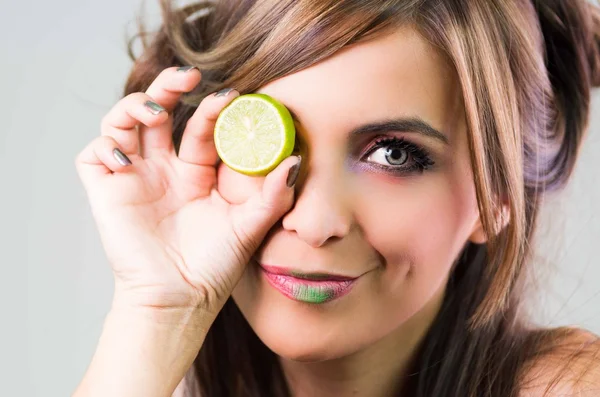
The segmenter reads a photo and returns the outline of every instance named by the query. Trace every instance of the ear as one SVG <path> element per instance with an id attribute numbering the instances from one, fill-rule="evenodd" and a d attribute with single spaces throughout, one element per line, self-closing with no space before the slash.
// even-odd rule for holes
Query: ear
<path id="1" fill-rule="evenodd" d="M 499 234 L 508 224 L 510 220 L 510 210 L 507 198 L 503 198 L 501 206 L 495 211 L 495 234 Z M 484 230 L 480 215 L 478 215 L 473 226 L 472 231 L 468 240 L 476 244 L 483 244 L 487 242 L 488 238 Z"/>
<path id="2" fill-rule="evenodd" d="M 488 241 L 487 240 L 487 236 L 484 231 L 480 216 L 478 215 L 476 219 L 475 223 L 473 226 L 472 232 L 469 237 L 469 241 L 476 244 L 483 244 Z"/>

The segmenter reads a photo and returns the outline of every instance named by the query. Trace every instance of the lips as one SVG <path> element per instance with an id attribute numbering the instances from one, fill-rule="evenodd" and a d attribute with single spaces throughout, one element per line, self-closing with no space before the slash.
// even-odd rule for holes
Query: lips
<path id="1" fill-rule="evenodd" d="M 289 298 L 296 301 L 315 304 L 322 304 L 339 298 L 350 292 L 357 278 L 325 273 L 301 273 L 275 266 L 260 264 L 261 272 L 272 286 L 284 295 Z"/>
<path id="2" fill-rule="evenodd" d="M 280 267 L 264 264 L 260 264 L 261 267 L 268 272 L 277 275 L 289 276 L 301 279 L 320 281 L 350 281 L 355 279 L 358 277 L 351 277 L 328 273 L 321 273 L 317 272 L 311 273 L 306 273 L 295 271 Z"/>

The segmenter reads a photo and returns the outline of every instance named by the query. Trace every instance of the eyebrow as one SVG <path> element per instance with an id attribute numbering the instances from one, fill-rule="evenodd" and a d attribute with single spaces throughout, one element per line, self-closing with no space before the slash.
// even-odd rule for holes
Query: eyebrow
<path id="1" fill-rule="evenodd" d="M 399 118 L 389 119 L 368 123 L 355 128 L 349 133 L 353 136 L 362 135 L 372 133 L 376 133 L 393 131 L 418 133 L 426 136 L 432 138 L 439 140 L 449 146 L 449 141 L 448 137 L 436 129 L 419 117 L 410 117 L 408 118 Z M 300 122 L 296 115 L 290 110 L 290 113 L 294 121 L 300 124 Z"/>

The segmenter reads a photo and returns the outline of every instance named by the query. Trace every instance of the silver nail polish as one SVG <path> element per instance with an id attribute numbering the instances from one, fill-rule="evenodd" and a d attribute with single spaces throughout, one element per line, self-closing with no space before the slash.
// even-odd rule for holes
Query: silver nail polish
<path id="1" fill-rule="evenodd" d="M 215 97 L 227 96 L 230 92 L 234 90 L 233 88 L 226 88 L 219 91 L 215 94 Z"/>
<path id="2" fill-rule="evenodd" d="M 153 115 L 156 115 L 166 110 L 165 108 L 155 102 L 149 100 L 144 103 L 144 105 L 147 109 L 148 108 Z"/>
<path id="3" fill-rule="evenodd" d="M 197 67 L 193 66 L 182 66 L 177 69 L 177 72 L 187 72 L 194 69 L 198 69 Z"/>
<path id="4" fill-rule="evenodd" d="M 119 149 L 118 148 L 114 148 L 113 150 L 113 154 L 116 159 L 121 165 L 126 166 L 131 165 L 132 163 L 130 159 Z"/>

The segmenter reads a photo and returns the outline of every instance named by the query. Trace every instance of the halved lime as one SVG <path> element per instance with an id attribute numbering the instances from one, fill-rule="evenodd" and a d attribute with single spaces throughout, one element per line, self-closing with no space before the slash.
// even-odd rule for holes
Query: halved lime
<path id="1" fill-rule="evenodd" d="M 222 161 L 233 170 L 247 175 L 264 176 L 274 169 L 283 160 L 292 154 L 295 143 L 295 129 L 293 120 L 289 111 L 281 102 L 265 94 L 245 94 L 236 98 L 222 110 L 217 119 L 214 131 L 214 139 L 217 152 Z"/>

